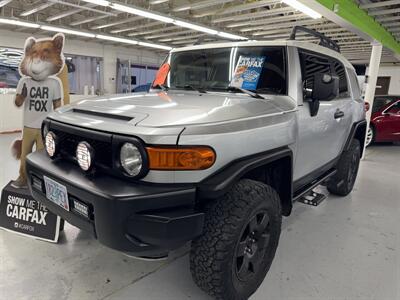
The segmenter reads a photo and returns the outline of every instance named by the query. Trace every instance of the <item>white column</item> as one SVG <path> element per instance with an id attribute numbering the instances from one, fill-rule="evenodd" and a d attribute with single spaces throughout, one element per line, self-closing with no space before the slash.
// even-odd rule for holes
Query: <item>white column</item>
<path id="1" fill-rule="evenodd" d="M 104 89 L 106 94 L 112 94 L 116 92 L 116 66 L 117 58 L 115 49 L 111 46 L 104 45 L 103 56 L 103 71 Z"/>
<path id="2" fill-rule="evenodd" d="M 375 94 L 377 80 L 379 69 L 382 51 L 382 45 L 376 42 L 372 44 L 372 50 L 370 60 L 367 77 L 368 79 L 366 86 L 365 97 L 365 101 L 370 104 L 370 109 L 366 112 L 367 128 L 366 135 L 370 124 L 371 113 L 373 105 Z M 364 147 L 363 155 L 362 159 L 364 159 L 365 153 L 365 142 Z"/>

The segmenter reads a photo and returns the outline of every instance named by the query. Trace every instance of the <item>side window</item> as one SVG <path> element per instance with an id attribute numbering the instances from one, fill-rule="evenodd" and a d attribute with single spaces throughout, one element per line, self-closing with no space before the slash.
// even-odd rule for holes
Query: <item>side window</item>
<path id="1" fill-rule="evenodd" d="M 342 63 L 337 60 L 332 58 L 332 74 L 333 74 L 339 77 L 339 98 L 345 97 L 349 97 L 347 80 L 345 69 Z"/>
<path id="2" fill-rule="evenodd" d="M 334 75 L 339 77 L 339 94 L 338 98 L 347 97 L 349 96 L 348 86 L 346 72 L 344 67 L 342 63 L 335 59 L 327 56 L 310 53 L 299 49 L 302 72 L 303 88 L 303 94 L 304 98 L 309 98 L 312 94 L 313 82 L 314 74 L 319 73 L 326 73 Z"/>
<path id="3" fill-rule="evenodd" d="M 393 101 L 392 100 L 391 98 L 380 97 L 376 97 L 374 100 L 372 111 L 372 113 L 378 112 L 380 110 Z"/>
<path id="4" fill-rule="evenodd" d="M 306 99 L 311 97 L 313 89 L 314 79 L 314 74 L 321 73 L 331 73 L 331 63 L 329 59 L 325 57 L 319 56 L 314 55 L 309 53 L 303 52 L 300 51 L 300 57 L 302 73 L 303 91 L 303 97 Z"/>
<path id="5" fill-rule="evenodd" d="M 359 83 L 356 74 L 353 69 L 347 68 L 347 72 L 349 75 L 349 80 L 353 94 L 353 98 L 356 99 L 360 99 L 361 97 L 361 93 Z"/>
<path id="6" fill-rule="evenodd" d="M 386 112 L 392 114 L 400 114 L 400 101 L 398 101 L 398 102 L 389 108 Z"/>

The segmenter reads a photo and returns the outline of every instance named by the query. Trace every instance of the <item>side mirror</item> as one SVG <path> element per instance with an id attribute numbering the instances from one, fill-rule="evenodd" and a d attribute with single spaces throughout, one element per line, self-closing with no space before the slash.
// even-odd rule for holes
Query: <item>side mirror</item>
<path id="1" fill-rule="evenodd" d="M 310 112 L 311 116 L 317 115 L 319 109 L 320 101 L 329 101 L 337 97 L 339 93 L 339 77 L 326 73 L 316 73 L 313 77 L 313 87 L 310 102 L 309 100 L 310 108 Z"/>
<path id="2" fill-rule="evenodd" d="M 314 75 L 312 98 L 313 100 L 322 101 L 329 101 L 335 98 L 339 95 L 339 77 L 326 73 L 318 73 Z"/>

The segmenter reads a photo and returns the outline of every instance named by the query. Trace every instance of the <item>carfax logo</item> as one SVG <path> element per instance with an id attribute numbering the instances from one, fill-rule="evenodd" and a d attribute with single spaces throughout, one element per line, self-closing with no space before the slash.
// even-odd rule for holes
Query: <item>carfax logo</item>
<path id="1" fill-rule="evenodd" d="M 28 200 L 24 198 L 11 195 L 9 195 L 7 199 L 8 201 L 6 209 L 6 213 L 7 217 L 8 217 L 40 225 L 46 226 L 46 217 L 48 213 L 47 208 L 43 205 L 33 200 Z M 22 224 L 18 222 L 14 222 L 14 227 L 26 230 L 32 231 L 32 228 L 27 228 L 32 226 Z"/>

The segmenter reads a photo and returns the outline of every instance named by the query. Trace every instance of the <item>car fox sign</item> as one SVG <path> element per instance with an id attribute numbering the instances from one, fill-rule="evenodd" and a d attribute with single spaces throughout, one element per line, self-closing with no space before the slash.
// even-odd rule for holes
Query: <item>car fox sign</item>
<path id="1" fill-rule="evenodd" d="M 14 189 L 10 183 L 3 189 L 0 204 L 0 226 L 4 229 L 28 236 L 52 242 L 57 242 L 58 240 L 60 225 L 60 218 L 48 210 L 46 206 L 35 200 L 32 197 L 27 189 Z"/>

